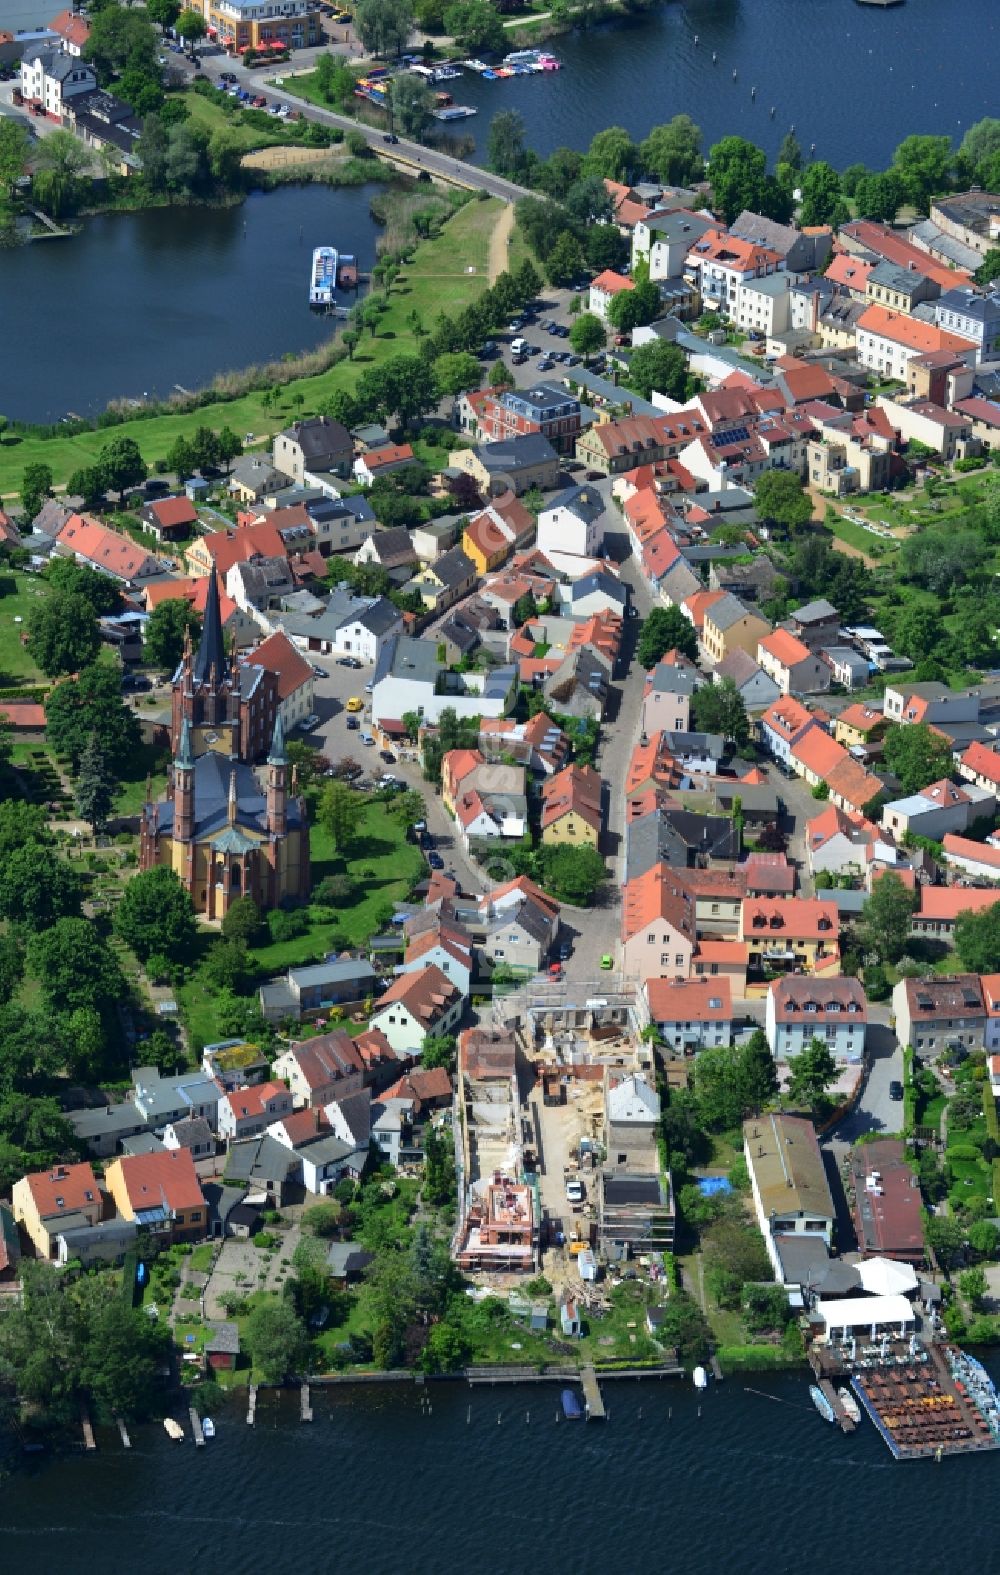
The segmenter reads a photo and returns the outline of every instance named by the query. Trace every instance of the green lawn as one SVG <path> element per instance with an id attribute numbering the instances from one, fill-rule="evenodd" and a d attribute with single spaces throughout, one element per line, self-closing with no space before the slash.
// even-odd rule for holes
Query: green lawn
<path id="1" fill-rule="evenodd" d="M 116 796 L 114 807 L 117 814 L 126 816 L 140 814 L 146 801 L 147 793 L 147 777 L 152 778 L 152 800 L 158 799 L 165 790 L 167 782 L 167 767 L 169 763 L 169 751 L 159 750 L 150 745 L 143 745 L 135 755 L 127 781 L 123 782 Z"/>
<path id="2" fill-rule="evenodd" d="M 29 611 L 35 601 L 45 595 L 46 584 L 36 575 L 7 571 L 0 575 L 0 687 L 12 687 L 18 684 L 34 684 L 46 681 L 21 639 L 22 634 L 26 633 Z"/>
<path id="3" fill-rule="evenodd" d="M 276 117 L 268 117 L 270 124 L 265 127 L 248 124 L 242 110 L 227 114 L 221 105 L 195 91 L 187 91 L 181 95 L 192 123 L 203 127 L 211 133 L 224 129 L 243 153 L 278 145 L 296 145 L 301 139 L 306 122 L 285 123 Z"/>
<path id="4" fill-rule="evenodd" d="M 412 263 L 403 269 L 391 293 L 375 338 L 367 333 L 352 362 L 342 362 L 323 373 L 287 384 L 274 408 L 264 407 L 262 390 L 237 399 L 206 405 L 195 411 L 174 413 L 121 423 L 111 434 L 107 429 L 48 439 L 33 436 L 0 444 L 0 496 L 8 496 L 18 491 L 25 465 L 34 461 L 49 464 L 58 487 L 78 467 L 91 465 L 111 435 L 136 440 L 148 465 L 164 457 L 177 436 L 188 436 L 196 425 L 205 424 L 218 428 L 227 423 L 237 433 L 254 432 L 259 441 L 285 426 L 296 409 L 292 396 L 302 394 L 305 412 L 315 411 L 336 389 L 352 389 L 363 370 L 396 354 L 414 352 L 419 345 L 408 317 L 416 308 L 425 327 L 431 326 L 440 311 L 456 314 L 486 289 L 488 237 L 503 208 L 498 200 L 467 202 L 448 222 L 438 238 L 419 244 Z M 0 642 L 0 668 L 6 672 L 3 646 Z M 247 359 L 252 360 L 253 348 L 248 342 Z"/>
<path id="5" fill-rule="evenodd" d="M 825 523 L 835 537 L 856 548 L 869 557 L 885 561 L 895 557 L 899 548 L 894 544 L 867 531 L 860 526 L 838 515 L 827 519 Z"/>

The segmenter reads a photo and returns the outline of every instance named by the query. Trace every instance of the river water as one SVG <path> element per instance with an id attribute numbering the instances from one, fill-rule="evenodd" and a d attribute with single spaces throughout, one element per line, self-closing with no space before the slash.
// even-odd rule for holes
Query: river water
<path id="1" fill-rule="evenodd" d="M 160 208 L 137 214 L 108 214 L 85 221 L 80 234 L 0 252 L 0 341 L 8 354 L 0 407 L 9 418 L 52 423 L 70 412 L 91 416 L 118 397 L 167 396 L 176 384 L 195 390 L 219 372 L 313 347 L 333 334 L 333 321 L 309 310 L 308 287 L 313 246 L 327 243 L 358 256 L 362 270 L 374 264 L 377 227 L 368 210 L 372 194 L 384 188 L 333 189 L 317 184 L 253 194 L 238 208 Z"/>
<path id="2" fill-rule="evenodd" d="M 217 1438 L 203 1450 L 169 1443 L 159 1424 L 133 1430 L 133 1450 L 125 1454 L 115 1433 L 100 1433 L 98 1454 L 21 1466 L 0 1487 L 0 1528 L 6 1571 L 82 1575 L 294 1572 L 306 1575 L 361 1568 L 369 1575 L 543 1575 L 564 1571 L 579 1575 L 783 1575 L 787 1572 L 960 1575 L 997 1570 L 991 1514 L 997 1471 L 997 1454 L 926 1463 L 896 1464 L 867 1420 L 850 1438 L 823 1423 L 808 1401 L 805 1375 L 751 1376 L 745 1381 L 778 1401 L 747 1392 L 742 1378 L 731 1378 L 699 1398 L 687 1383 L 604 1383 L 608 1424 L 558 1423 L 557 1385 L 470 1390 L 459 1384 L 360 1386 L 313 1392 L 314 1424 L 298 1422 L 298 1395 L 260 1394 L 254 1430 L 237 1404 L 217 1419 Z"/>

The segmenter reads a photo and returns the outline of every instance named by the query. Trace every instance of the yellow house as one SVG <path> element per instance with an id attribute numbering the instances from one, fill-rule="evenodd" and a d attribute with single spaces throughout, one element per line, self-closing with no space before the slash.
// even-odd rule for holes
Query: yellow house
<path id="1" fill-rule="evenodd" d="M 471 520 L 464 530 L 461 544 L 462 550 L 481 576 L 503 564 L 511 552 L 513 544 L 512 535 L 507 534 L 489 512 L 484 511 Z"/>
<path id="2" fill-rule="evenodd" d="M 461 547 L 454 547 L 433 562 L 420 569 L 407 586 L 418 591 L 425 607 L 434 612 L 445 611 L 474 588 L 477 577 L 475 565 Z"/>
<path id="3" fill-rule="evenodd" d="M 598 848 L 602 826 L 602 779 L 592 768 L 570 765 L 543 783 L 540 824 L 542 844 L 563 844 Z"/>
<path id="4" fill-rule="evenodd" d="M 889 727 L 889 721 L 883 711 L 860 702 L 848 707 L 836 718 L 834 736 L 847 749 L 868 744 L 881 738 Z"/>
<path id="5" fill-rule="evenodd" d="M 736 596 L 727 593 L 711 605 L 705 613 L 701 639 L 707 658 L 715 666 L 736 650 L 740 650 L 756 659 L 757 646 L 771 631 L 771 625 L 757 614 L 750 612 Z"/>
<path id="6" fill-rule="evenodd" d="M 104 1199 L 90 1163 L 54 1166 L 50 1171 L 29 1174 L 21 1178 L 12 1189 L 14 1220 L 23 1227 L 40 1258 L 55 1258 L 54 1240 L 63 1229 L 99 1224 L 103 1216 Z"/>
<path id="7" fill-rule="evenodd" d="M 839 919 L 836 903 L 827 900 L 796 898 L 747 897 L 742 904 L 739 940 L 748 947 L 748 959 L 751 970 L 792 971 L 815 973 L 834 978 L 840 974 Z"/>
<path id="8" fill-rule="evenodd" d="M 190 1151 L 184 1148 L 118 1158 L 106 1168 L 105 1182 L 121 1216 L 128 1221 L 141 1218 L 144 1225 L 154 1232 L 168 1235 L 175 1240 L 198 1238 L 208 1234 L 208 1209 Z"/>

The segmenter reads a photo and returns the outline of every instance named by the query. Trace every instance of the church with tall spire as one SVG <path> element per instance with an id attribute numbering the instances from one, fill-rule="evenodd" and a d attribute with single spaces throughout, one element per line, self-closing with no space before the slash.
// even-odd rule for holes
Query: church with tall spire
<path id="1" fill-rule="evenodd" d="M 249 895 L 262 913 L 287 901 L 306 900 L 310 890 L 309 834 L 304 802 L 298 797 L 287 756 L 275 677 L 264 668 L 242 663 L 225 652 L 217 588 L 213 575 L 197 652 L 188 641 L 172 683 L 172 763 L 165 798 L 145 804 L 140 825 L 140 868 L 172 867 L 190 894 L 197 913 L 220 922 L 235 899 Z"/>

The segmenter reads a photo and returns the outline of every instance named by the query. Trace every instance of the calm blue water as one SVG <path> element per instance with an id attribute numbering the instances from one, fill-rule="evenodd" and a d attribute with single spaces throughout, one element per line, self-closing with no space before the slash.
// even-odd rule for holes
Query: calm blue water
<path id="1" fill-rule="evenodd" d="M 0 342 L 10 345 L 30 334 L 50 352 L 19 355 L 16 376 L 7 377 L 1 402 L 6 416 L 51 423 L 71 411 L 84 415 L 100 412 L 113 398 L 169 394 L 176 383 L 191 390 L 209 383 L 215 374 L 309 348 L 331 337 L 332 321 L 308 310 L 308 284 L 313 246 L 329 243 L 358 256 L 362 270 L 372 266 L 378 229 L 368 210 L 374 187 L 347 190 L 307 184 L 252 195 L 239 208 L 160 208 L 137 214 L 108 214 L 87 220 L 73 239 L 43 241 L 0 253 Z"/>
<path id="2" fill-rule="evenodd" d="M 596 130 L 618 123 L 640 140 L 652 125 L 686 111 L 704 131 L 706 149 L 722 135 L 737 132 L 774 153 L 791 123 L 806 150 L 815 141 L 817 156 L 841 167 L 858 160 L 883 168 L 900 140 L 911 132 L 946 133 L 960 139 L 966 126 L 985 115 L 1000 113 L 997 77 L 1000 46 L 1000 7 L 992 0 L 912 0 L 886 11 L 842 0 L 669 0 L 650 16 L 552 40 L 551 49 L 565 63 L 562 72 L 488 83 L 467 74 L 453 86 L 455 101 L 477 106 L 480 115 L 459 127 L 486 147 L 489 120 L 498 108 L 518 108 L 527 122 L 529 143 L 544 155 L 560 144 L 585 149 Z"/>
<path id="3" fill-rule="evenodd" d="M 858 1569 L 877 1575 L 971 1575 L 998 1569 L 989 1517 L 997 1476 L 997 1454 L 941 1463 L 896 1464 L 867 1421 L 847 1439 L 821 1421 L 807 1399 L 805 1377 L 750 1377 L 747 1382 L 786 1403 L 759 1398 L 733 1377 L 699 1400 L 687 1383 L 606 1383 L 607 1425 L 557 1422 L 557 1385 L 471 1390 L 456 1384 L 428 1386 L 433 1413 L 422 1413 L 419 1390 L 407 1385 L 314 1392 L 315 1423 L 298 1424 L 298 1396 L 260 1396 L 257 1428 L 250 1430 L 237 1410 L 219 1419 L 217 1439 L 200 1452 L 189 1442 L 172 1446 L 158 1425 L 133 1432 L 134 1450 L 125 1455 L 116 1435 L 102 1434 L 98 1454 L 33 1465 L 0 1485 L 0 1536 L 5 1570 L 100 1575 L 182 1575 L 277 1571 L 308 1575 L 358 1569 L 369 1575 L 550 1575 L 645 1575 L 662 1570 L 674 1575 L 843 1575 Z"/>

